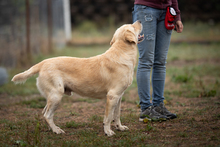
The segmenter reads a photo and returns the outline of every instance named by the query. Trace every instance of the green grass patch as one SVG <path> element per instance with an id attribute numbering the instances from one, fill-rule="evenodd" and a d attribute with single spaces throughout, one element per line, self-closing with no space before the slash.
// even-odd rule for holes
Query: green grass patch
<path id="1" fill-rule="evenodd" d="M 189 82 L 192 78 L 192 76 L 185 74 L 183 75 L 173 75 L 173 77 L 172 78 L 174 82 L 181 83 L 185 83 Z"/>
<path id="2" fill-rule="evenodd" d="M 24 105 L 26 105 L 31 108 L 44 108 L 46 104 L 46 99 L 42 97 L 38 97 L 40 98 L 36 98 L 31 100 L 27 100 L 20 102 Z"/>
<path id="3" fill-rule="evenodd" d="M 34 63 L 37 63 L 45 59 L 53 57 L 64 56 L 78 57 L 82 58 L 86 58 L 98 55 L 103 53 L 107 50 L 109 49 L 110 45 L 94 45 L 90 46 L 68 46 L 64 48 L 60 49 L 58 49 L 52 54 L 46 55 L 46 56 L 42 54 L 35 57 L 34 59 Z"/>
<path id="4" fill-rule="evenodd" d="M 65 127 L 70 128 L 76 128 L 74 129 L 81 127 L 85 127 L 86 125 L 86 123 L 77 123 L 73 121 L 69 121 L 71 122 L 66 122 Z"/>
<path id="5" fill-rule="evenodd" d="M 187 136 L 189 135 L 185 132 L 179 132 L 178 135 L 183 138 L 189 137 Z"/>
<path id="6" fill-rule="evenodd" d="M 92 115 L 88 120 L 91 122 L 101 122 L 99 123 L 103 122 L 103 117 L 96 115 Z"/>
<path id="7" fill-rule="evenodd" d="M 21 96 L 25 96 L 33 94 L 39 94 L 39 93 L 36 86 L 36 77 L 32 77 L 30 78 L 25 82 L 27 83 L 22 84 L 18 84 L 16 85 L 12 82 L 11 81 L 6 84 L 2 86 L 1 86 L 0 90 L 0 94 L 7 94 L 13 96 L 19 95 Z M 12 74 L 10 74 L 10 79 L 12 78 Z"/>
<path id="8" fill-rule="evenodd" d="M 173 32 L 172 36 L 172 40 L 192 40 L 190 41 L 197 40 L 210 40 L 208 41 L 216 40 L 220 40 L 220 23 L 216 23 L 212 25 L 208 24 L 210 23 L 198 22 L 184 22 L 184 28 L 182 33 L 179 33 Z"/>
<path id="9" fill-rule="evenodd" d="M 184 63 L 189 63 L 193 64 L 199 60 L 204 60 L 206 61 L 210 59 L 215 60 L 219 59 L 220 52 L 219 47 L 220 43 L 206 44 L 189 44 L 185 43 L 181 44 L 173 44 L 171 43 L 168 53 L 167 63 L 168 61 L 168 63 L 172 61 L 185 61 Z M 183 65 L 185 64 L 181 64 Z"/>

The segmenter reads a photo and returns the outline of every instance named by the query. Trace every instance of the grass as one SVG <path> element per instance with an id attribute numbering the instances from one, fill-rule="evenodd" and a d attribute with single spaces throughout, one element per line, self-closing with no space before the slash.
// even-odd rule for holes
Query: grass
<path id="1" fill-rule="evenodd" d="M 15 85 L 14 83 L 10 82 L 9 82 L 5 85 L 0 88 L 0 94 L 7 94 L 13 96 L 19 95 L 22 96 L 34 94 L 38 94 L 39 93 L 37 89 L 36 88 L 36 77 L 31 77 L 25 84 L 19 85 Z M 11 80 L 14 75 L 22 71 L 20 70 L 14 69 L 16 70 L 11 70 L 9 76 L 9 81 Z"/>
<path id="2" fill-rule="evenodd" d="M 86 124 L 85 123 L 81 124 L 77 123 L 73 121 L 69 122 L 66 122 L 66 123 L 65 127 L 70 128 L 75 128 L 84 127 Z"/>
<path id="3" fill-rule="evenodd" d="M 168 54 L 166 79 L 164 95 L 166 99 L 166 107 L 172 112 L 177 113 L 178 117 L 177 119 L 159 122 L 149 122 L 143 123 L 138 121 L 140 111 L 137 90 L 137 82 L 135 76 L 133 83 L 126 91 L 123 97 L 121 112 L 121 118 L 122 124 L 127 126 L 131 129 L 123 132 L 117 131 L 112 124 L 112 128 L 116 135 L 112 137 L 105 136 L 103 129 L 103 120 L 105 108 L 105 100 L 99 100 L 87 98 L 81 98 L 81 96 L 74 95 L 70 97 L 65 96 L 62 100 L 59 108 L 56 112 L 54 120 L 57 125 L 63 129 L 66 133 L 57 135 L 49 131 L 41 112 L 46 103 L 45 99 L 41 97 L 36 87 L 36 83 L 35 77 L 30 78 L 25 84 L 15 86 L 12 82 L 0 87 L 0 141 L 1 146 L 63 146 L 67 147 L 78 146 L 100 146 L 104 147 L 117 146 L 198 146 L 216 146 L 220 145 L 220 129 L 219 125 L 220 121 L 220 70 L 219 66 L 220 56 L 219 43 L 201 44 L 171 44 L 170 49 Z M 109 45 L 95 45 L 91 46 L 78 46 L 68 47 L 57 51 L 50 55 L 38 55 L 33 62 L 36 63 L 46 58 L 57 56 L 67 56 L 88 57 L 103 53 L 109 48 Z M 28 68 L 14 69 L 9 71 L 10 80 L 14 75 Z"/>
<path id="4" fill-rule="evenodd" d="M 172 41 L 188 41 L 192 42 L 197 41 L 219 41 L 220 39 L 220 23 L 211 24 L 200 22 L 183 22 L 184 28 L 183 33 L 179 34 L 178 33 L 174 33 L 172 36 Z"/>
<path id="5" fill-rule="evenodd" d="M 35 108 L 44 108 L 46 103 L 46 99 L 42 97 L 38 97 L 40 98 L 36 98 L 31 100 L 25 100 L 21 102 L 22 104 L 28 106 L 26 107 Z"/>

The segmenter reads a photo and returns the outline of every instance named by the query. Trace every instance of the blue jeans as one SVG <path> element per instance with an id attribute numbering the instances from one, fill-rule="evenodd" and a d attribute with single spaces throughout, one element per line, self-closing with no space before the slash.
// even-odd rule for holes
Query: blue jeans
<path id="1" fill-rule="evenodd" d="M 143 111 L 147 108 L 152 105 L 156 106 L 163 102 L 164 98 L 164 90 L 166 71 L 166 62 L 167 56 L 172 30 L 166 30 L 164 23 L 165 18 L 166 10 L 162 10 L 149 7 L 142 5 L 134 5 L 133 18 L 133 23 L 137 20 L 141 21 L 143 26 L 143 30 L 141 34 L 145 34 L 145 39 L 138 45 L 139 55 L 139 59 L 137 73 L 137 78 L 138 92 L 140 100 L 141 110 Z M 150 101 L 151 96 L 150 93 L 150 82 L 151 68 L 152 70 L 152 75 L 151 79 L 153 91 L 152 96 L 152 104 Z"/>

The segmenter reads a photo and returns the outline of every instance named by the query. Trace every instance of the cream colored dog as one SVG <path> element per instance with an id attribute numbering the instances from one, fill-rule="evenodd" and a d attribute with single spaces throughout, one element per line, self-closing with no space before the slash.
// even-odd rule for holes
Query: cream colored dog
<path id="1" fill-rule="evenodd" d="M 104 131 L 109 137 L 115 134 L 109 127 L 113 119 L 117 129 L 123 131 L 128 129 L 128 127 L 121 124 L 120 119 L 120 109 L 122 96 L 127 87 L 132 84 L 134 69 L 136 63 L 137 49 L 138 37 L 142 29 L 142 25 L 140 21 L 134 22 L 136 23 L 124 25 L 117 29 L 110 43 L 111 47 L 104 53 L 95 57 L 85 58 L 63 57 L 59 57 L 47 59 L 33 66 L 28 70 L 13 77 L 12 81 L 16 83 L 24 83 L 27 79 L 35 74 L 39 73 L 39 77 L 37 79 L 37 87 L 41 94 L 47 99 L 47 103 L 42 112 L 46 120 L 52 131 L 58 134 L 65 133 L 62 129 L 55 125 L 53 119 L 54 113 L 62 98 L 63 94 L 67 94 L 69 95 L 74 92 L 82 96 L 101 98 L 107 97 L 107 101 L 106 106 L 104 120 Z"/>

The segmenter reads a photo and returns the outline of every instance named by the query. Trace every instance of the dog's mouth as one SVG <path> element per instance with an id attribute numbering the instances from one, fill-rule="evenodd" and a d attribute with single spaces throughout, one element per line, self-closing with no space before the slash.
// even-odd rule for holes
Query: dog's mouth
<path id="1" fill-rule="evenodd" d="M 144 40 L 144 34 L 142 35 L 138 35 L 138 44 Z"/>

